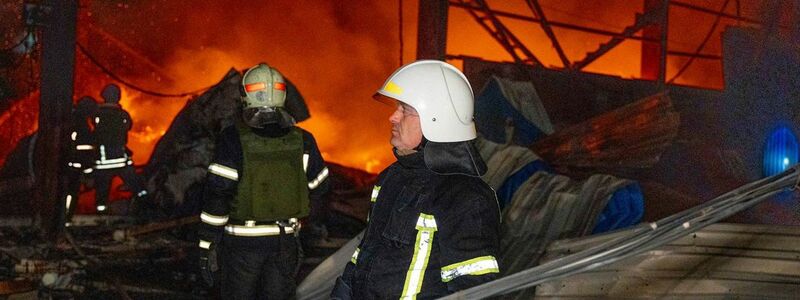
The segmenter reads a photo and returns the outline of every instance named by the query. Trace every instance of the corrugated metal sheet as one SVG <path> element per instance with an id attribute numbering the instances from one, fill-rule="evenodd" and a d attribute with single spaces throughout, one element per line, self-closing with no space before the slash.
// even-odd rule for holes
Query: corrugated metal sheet
<path id="1" fill-rule="evenodd" d="M 296 298 L 299 300 L 316 300 L 329 299 L 337 278 L 342 274 L 346 265 L 350 260 L 355 250 L 363 237 L 363 231 L 352 239 L 333 254 L 327 258 L 314 269 L 298 286 L 296 292 Z"/>
<path id="2" fill-rule="evenodd" d="M 486 162 L 488 168 L 487 173 L 481 178 L 486 182 L 494 189 L 498 189 L 509 176 L 521 168 L 529 163 L 541 159 L 529 149 L 521 146 L 497 144 L 479 137 L 478 144 L 479 151 Z"/>
<path id="3" fill-rule="evenodd" d="M 580 299 L 593 298 L 616 299 L 797 299 L 800 295 L 800 227 L 767 225 L 715 224 L 660 248 L 637 255 L 607 266 L 563 279 L 542 284 L 536 290 L 536 299 Z M 609 234 L 580 239 L 555 242 L 548 247 L 544 260 L 550 260 L 585 249 L 611 239 L 620 234 Z"/>
<path id="4" fill-rule="evenodd" d="M 511 204 L 503 213 L 501 248 L 501 273 L 512 274 L 539 264 L 539 258 L 544 254 L 545 248 L 552 240 L 583 236 L 590 233 L 596 222 L 597 217 L 604 208 L 612 194 L 620 187 L 631 183 L 631 181 L 607 175 L 594 175 L 582 181 L 573 180 L 564 176 L 539 172 L 533 175 L 515 194 Z M 524 292 L 517 295 L 523 300 L 531 297 Z"/>

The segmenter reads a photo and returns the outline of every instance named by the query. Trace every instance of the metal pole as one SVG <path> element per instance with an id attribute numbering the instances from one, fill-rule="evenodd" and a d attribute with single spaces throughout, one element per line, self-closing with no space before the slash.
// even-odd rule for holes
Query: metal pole
<path id="1" fill-rule="evenodd" d="M 418 36 L 417 51 L 417 59 L 431 59 L 444 60 L 446 52 L 447 24 L 448 10 L 448 0 L 419 0 Z"/>
<path id="2" fill-rule="evenodd" d="M 36 190 L 33 206 L 34 218 L 45 236 L 52 236 L 57 232 L 59 220 L 58 214 L 63 208 L 61 196 L 60 174 L 63 164 L 62 150 L 64 138 L 66 134 L 64 124 L 68 123 L 72 104 L 77 14 L 78 5 L 76 0 L 43 0 L 43 5 L 50 8 L 50 14 L 46 16 L 42 30 L 41 92 L 37 143 L 35 153 L 36 175 Z"/>

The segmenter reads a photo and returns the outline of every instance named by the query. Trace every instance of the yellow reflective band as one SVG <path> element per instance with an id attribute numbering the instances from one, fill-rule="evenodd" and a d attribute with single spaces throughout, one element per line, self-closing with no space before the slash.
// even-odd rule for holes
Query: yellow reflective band
<path id="1" fill-rule="evenodd" d="M 421 213 L 416 225 L 416 229 L 419 230 L 429 230 L 436 231 L 437 227 L 435 219 L 432 215 L 428 215 L 423 213 Z"/>
<path id="2" fill-rule="evenodd" d="M 211 244 L 212 243 L 207 241 L 201 240 L 199 242 L 199 247 L 205 249 L 210 249 Z"/>
<path id="3" fill-rule="evenodd" d="M 415 250 L 406 278 L 401 299 L 416 299 L 416 295 L 420 292 L 424 278 L 424 274 L 428 264 L 432 248 L 433 240 L 436 229 L 435 219 L 432 215 L 428 215 L 421 213 L 418 220 L 416 228 L 418 232 L 416 237 Z"/>
<path id="4" fill-rule="evenodd" d="M 384 88 L 384 91 L 397 95 L 399 95 L 398 96 L 403 94 L 403 89 L 399 86 L 393 82 L 389 81 Z"/>
<path id="5" fill-rule="evenodd" d="M 481 275 L 491 273 L 499 273 L 499 266 L 494 256 L 482 256 L 476 258 L 443 267 L 441 270 L 441 277 L 443 282 L 448 282 L 458 277 L 465 275 Z"/>
<path id="6" fill-rule="evenodd" d="M 358 263 L 357 262 L 357 258 L 359 254 L 360 250 L 360 248 L 356 248 L 356 249 L 353 254 L 351 258 L 351 262 L 354 264 Z"/>
<path id="7" fill-rule="evenodd" d="M 211 173 L 234 181 L 238 181 L 238 171 L 235 169 L 224 166 L 219 164 L 213 163 L 209 166 L 208 170 Z"/>
<path id="8" fill-rule="evenodd" d="M 318 187 L 328 176 L 329 175 L 329 171 L 327 167 L 325 167 L 318 175 L 315 179 L 308 183 L 308 188 L 310 189 L 314 189 Z"/>
<path id="9" fill-rule="evenodd" d="M 381 187 L 376 185 L 377 186 L 374 186 L 371 196 L 371 202 L 376 202 L 380 191 Z"/>
<path id="10" fill-rule="evenodd" d="M 227 215 L 223 216 L 218 216 L 206 213 L 207 212 L 202 212 L 200 216 L 202 222 L 210 225 L 217 226 L 221 226 L 227 224 L 229 218 Z"/>

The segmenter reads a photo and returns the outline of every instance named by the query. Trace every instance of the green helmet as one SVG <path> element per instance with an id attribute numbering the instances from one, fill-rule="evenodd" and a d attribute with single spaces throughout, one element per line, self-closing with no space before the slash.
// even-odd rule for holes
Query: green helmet
<path id="1" fill-rule="evenodd" d="M 286 98 L 286 89 L 287 85 L 281 73 L 277 70 L 264 63 L 260 63 L 246 71 L 242 79 L 242 92 L 243 118 L 246 124 L 251 127 L 260 128 L 270 124 L 277 124 L 284 128 L 295 124 L 294 120 L 286 111 L 284 107 Z"/>

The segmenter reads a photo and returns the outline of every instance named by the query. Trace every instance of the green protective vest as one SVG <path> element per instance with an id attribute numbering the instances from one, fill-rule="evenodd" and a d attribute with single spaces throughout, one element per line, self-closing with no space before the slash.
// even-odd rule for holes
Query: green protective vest
<path id="1" fill-rule="evenodd" d="M 240 220 L 270 221 L 306 217 L 309 212 L 308 183 L 303 164 L 303 136 L 301 130 L 295 127 L 285 136 L 273 138 L 257 136 L 247 125 L 239 124 L 237 125 L 243 152 L 243 172 L 239 177 L 237 195 L 231 205 L 231 219 Z"/>

